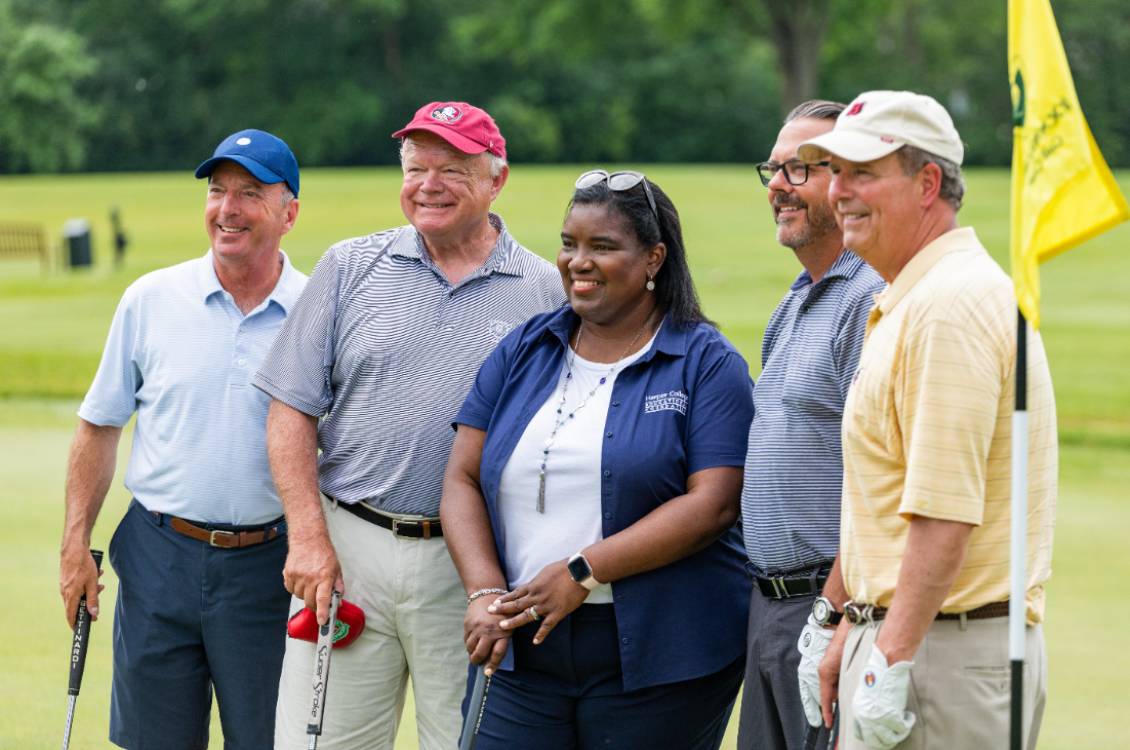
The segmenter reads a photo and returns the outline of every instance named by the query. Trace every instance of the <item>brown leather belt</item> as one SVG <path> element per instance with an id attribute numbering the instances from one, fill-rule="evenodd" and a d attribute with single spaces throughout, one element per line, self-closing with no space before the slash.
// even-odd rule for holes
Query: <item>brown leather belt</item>
<path id="1" fill-rule="evenodd" d="M 1009 616 L 1009 601 L 995 602 L 962 613 L 938 613 L 934 620 L 988 619 Z M 861 604 L 848 601 L 845 606 L 844 616 L 853 624 L 882 621 L 886 616 L 889 609 L 868 604 Z"/>
<path id="2" fill-rule="evenodd" d="M 350 503 L 338 502 L 339 507 L 364 520 L 392 531 L 394 535 L 415 538 L 429 539 L 433 537 L 441 537 L 443 534 L 439 518 L 421 519 L 402 519 L 386 514 L 375 509 L 363 502 Z"/>
<path id="3" fill-rule="evenodd" d="M 273 525 L 250 530 L 233 530 L 209 529 L 195 524 L 181 518 L 165 515 L 164 518 L 173 530 L 187 537 L 207 543 L 211 546 L 227 549 L 232 549 L 252 546 L 273 540 L 280 535 L 281 519 Z"/>

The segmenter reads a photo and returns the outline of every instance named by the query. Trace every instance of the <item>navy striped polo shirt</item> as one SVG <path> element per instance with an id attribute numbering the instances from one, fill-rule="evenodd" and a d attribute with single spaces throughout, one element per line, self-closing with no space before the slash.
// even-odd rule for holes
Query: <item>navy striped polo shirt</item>
<path id="1" fill-rule="evenodd" d="M 762 346 L 762 372 L 753 389 L 755 414 L 751 424 L 742 498 L 743 533 L 748 559 L 760 576 L 794 572 L 831 562 L 838 551 L 842 482 L 841 422 L 845 398 L 858 363 L 867 319 L 877 293 L 886 286 L 880 276 L 852 252 L 845 250 L 816 285 L 806 270 L 800 274 L 774 312 L 767 327 Z"/>
<path id="2" fill-rule="evenodd" d="M 555 266 L 516 243 L 497 215 L 489 216 L 500 235 L 484 266 L 452 286 L 431 259 L 418 232 L 410 225 L 340 242 L 325 252 L 254 383 L 269 395 L 308 415 L 319 417 L 319 485 L 323 492 L 344 502 L 366 501 L 387 512 L 438 516 L 443 474 L 454 436 L 451 425 L 483 361 L 508 332 L 535 314 L 561 308 L 566 298 Z"/>

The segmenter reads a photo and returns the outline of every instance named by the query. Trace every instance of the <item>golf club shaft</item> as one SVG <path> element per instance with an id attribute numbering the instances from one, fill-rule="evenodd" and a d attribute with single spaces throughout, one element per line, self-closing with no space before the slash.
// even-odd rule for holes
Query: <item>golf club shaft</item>
<path id="1" fill-rule="evenodd" d="M 819 727 L 814 727 L 806 722 L 806 726 L 803 746 L 805 750 L 817 750 L 817 746 L 819 734 Z"/>
<path id="2" fill-rule="evenodd" d="M 322 726 L 329 675 L 337 613 L 341 599 L 341 594 L 335 590 L 331 596 L 329 615 L 325 624 L 319 627 L 318 639 L 315 647 L 312 690 L 312 702 L 306 731 L 309 736 L 309 750 L 315 750 L 318 736 L 322 733 Z"/>
<path id="3" fill-rule="evenodd" d="M 62 743 L 62 750 L 68 750 L 69 743 L 77 697 L 76 695 L 68 695 L 68 705 L 65 728 Z"/>
<path id="4" fill-rule="evenodd" d="M 470 699 L 463 727 L 460 750 L 473 750 L 485 700 L 487 679 L 484 665 L 479 665 L 477 669 Z"/>
<path id="5" fill-rule="evenodd" d="M 68 706 L 62 746 L 63 750 L 68 749 L 75 708 L 82 681 L 88 647 L 91 622 L 85 592 L 80 598 L 77 609 L 71 649 L 68 689 Z M 103 553 L 99 549 L 91 551 L 96 569 L 100 569 Z"/>

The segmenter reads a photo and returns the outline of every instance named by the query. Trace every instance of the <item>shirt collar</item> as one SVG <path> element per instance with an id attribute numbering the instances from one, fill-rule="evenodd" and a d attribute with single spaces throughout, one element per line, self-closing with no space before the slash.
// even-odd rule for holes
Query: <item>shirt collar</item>
<path id="1" fill-rule="evenodd" d="M 282 270 L 275 286 L 266 298 L 267 302 L 275 301 L 287 314 L 297 301 L 304 287 L 304 278 L 293 266 L 285 252 L 280 249 L 282 261 Z M 213 251 L 210 249 L 200 261 L 197 270 L 198 287 L 201 299 L 206 303 L 214 294 L 221 294 L 225 291 L 215 271 Z"/>
<path id="2" fill-rule="evenodd" d="M 502 218 L 493 212 L 488 212 L 488 221 L 499 233 L 497 240 L 482 268 L 486 273 L 501 273 L 514 276 L 524 276 L 524 269 L 518 249 L 518 243 L 510 234 Z M 409 225 L 390 246 L 390 254 L 419 261 L 429 266 L 433 265 L 422 236 L 415 228 Z"/>
<path id="3" fill-rule="evenodd" d="M 863 264 L 863 260 L 851 250 L 843 249 L 831 266 L 822 278 L 818 285 L 824 285 L 833 278 L 851 278 Z M 812 278 L 807 269 L 803 269 L 790 287 L 793 292 L 804 288 L 812 283 Z"/>
<path id="4" fill-rule="evenodd" d="M 689 327 L 673 325 L 669 314 L 664 316 L 663 322 L 651 347 L 637 362 L 650 361 L 658 351 L 674 357 L 685 356 L 687 349 L 687 341 L 690 331 Z M 546 327 L 547 332 L 555 337 L 563 348 L 568 348 L 571 332 L 579 322 L 579 317 L 570 306 L 566 305 L 553 313 Z"/>
<path id="5" fill-rule="evenodd" d="M 941 258 L 948 253 L 962 248 L 980 244 L 974 229 L 970 227 L 961 227 L 947 232 L 934 239 L 915 254 L 884 291 L 877 295 L 875 310 L 884 315 L 889 314 L 895 307 Z"/>

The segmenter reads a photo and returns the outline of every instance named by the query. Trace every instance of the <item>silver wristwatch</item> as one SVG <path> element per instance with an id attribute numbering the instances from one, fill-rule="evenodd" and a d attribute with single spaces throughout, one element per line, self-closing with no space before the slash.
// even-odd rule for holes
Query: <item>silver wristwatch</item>
<path id="1" fill-rule="evenodd" d="M 834 626 L 838 625 L 844 614 L 836 611 L 832 602 L 827 598 L 823 596 L 818 596 L 814 601 L 812 607 L 812 615 L 815 622 L 824 627 Z"/>

